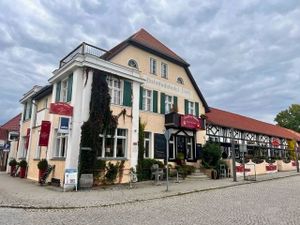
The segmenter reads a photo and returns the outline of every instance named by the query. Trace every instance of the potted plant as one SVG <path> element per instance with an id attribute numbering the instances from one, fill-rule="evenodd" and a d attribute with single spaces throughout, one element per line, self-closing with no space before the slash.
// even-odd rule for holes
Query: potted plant
<path id="1" fill-rule="evenodd" d="M 48 167 L 48 163 L 46 159 L 43 159 L 39 161 L 37 165 L 37 166 L 39 170 L 39 182 L 40 182 L 42 177 L 45 173 Z"/>
<path id="2" fill-rule="evenodd" d="M 183 152 L 178 152 L 176 157 L 176 161 L 177 165 L 184 165 L 185 164 L 184 157 L 185 157 Z"/>
<path id="3" fill-rule="evenodd" d="M 20 178 L 24 178 L 26 173 L 27 164 L 26 160 L 22 160 L 19 162 L 20 170 L 20 176 L 19 174 Z"/>
<path id="4" fill-rule="evenodd" d="M 17 163 L 16 159 L 12 158 L 14 159 L 11 159 L 9 162 L 10 170 L 10 174 L 12 177 L 14 173 L 17 165 Z"/>

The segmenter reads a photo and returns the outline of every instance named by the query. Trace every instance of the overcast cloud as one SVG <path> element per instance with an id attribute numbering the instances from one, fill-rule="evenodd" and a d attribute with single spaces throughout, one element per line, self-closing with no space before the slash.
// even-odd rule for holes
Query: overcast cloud
<path id="1" fill-rule="evenodd" d="M 108 49 L 122 41 L 138 30 L 143 27 L 191 64 L 191 70 L 206 100 L 210 106 L 238 113 L 271 123 L 278 112 L 285 109 L 293 103 L 299 103 L 300 83 L 300 0 L 268 0 L 262 1 L 256 0 L 184 1 L 180 0 L 174 1 L 142 1 L 138 0 L 102 1 L 93 0 L 85 1 L 28 1 L 9 1 L 1 0 L 0 5 L 1 10 L 0 19 L 0 65 L 1 69 L 0 96 L 0 125 L 21 111 L 19 100 L 34 84 L 45 85 L 53 70 L 57 68 L 59 60 L 83 41 Z"/>

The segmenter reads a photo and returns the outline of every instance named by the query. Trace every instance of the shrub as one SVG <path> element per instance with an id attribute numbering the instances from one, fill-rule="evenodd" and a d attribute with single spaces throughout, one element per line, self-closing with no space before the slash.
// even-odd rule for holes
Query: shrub
<path id="1" fill-rule="evenodd" d="M 267 156 L 266 161 L 268 163 L 275 163 L 275 158 L 268 158 Z"/>
<path id="2" fill-rule="evenodd" d="M 106 167 L 107 171 L 105 175 L 106 182 L 110 184 L 113 184 L 115 181 L 117 177 L 119 169 L 119 162 L 114 165 L 113 163 L 109 162 L 107 166 Z"/>
<path id="3" fill-rule="evenodd" d="M 209 169 L 210 168 L 214 168 L 217 166 L 219 159 L 220 161 L 221 156 L 221 152 L 219 144 L 211 142 L 207 142 L 204 146 L 203 149 L 202 164 L 205 168 Z"/>
<path id="4" fill-rule="evenodd" d="M 9 161 L 9 166 L 16 166 L 17 164 L 16 158 L 15 160 L 14 158 Z"/>
<path id="5" fill-rule="evenodd" d="M 27 167 L 27 163 L 26 160 L 22 160 L 19 162 L 19 166 L 22 168 L 26 168 Z"/>
<path id="6" fill-rule="evenodd" d="M 255 157 L 252 159 L 253 163 L 259 164 L 263 162 L 264 160 L 264 159 L 259 157 Z"/>
<path id="7" fill-rule="evenodd" d="M 179 166 L 180 165 L 176 166 L 177 169 L 179 174 L 183 177 L 184 180 L 187 177 L 185 176 L 191 175 L 194 171 L 195 173 L 195 169 L 197 169 L 193 166 L 189 165 L 181 165 Z"/>
<path id="8" fill-rule="evenodd" d="M 104 171 L 106 168 L 106 162 L 103 160 L 99 159 L 97 160 L 96 161 L 95 166 L 95 170 L 100 171 Z"/>
<path id="9" fill-rule="evenodd" d="M 138 180 L 141 181 L 146 180 L 150 180 L 151 178 L 151 169 L 152 165 L 157 164 L 158 164 L 160 168 L 163 168 L 163 163 L 160 161 L 153 159 L 142 159 L 144 160 L 140 161 L 139 170 L 137 172 Z"/>
<path id="10" fill-rule="evenodd" d="M 39 161 L 37 165 L 38 169 L 43 171 L 47 169 L 48 167 L 48 163 L 46 159 L 43 159 Z"/>

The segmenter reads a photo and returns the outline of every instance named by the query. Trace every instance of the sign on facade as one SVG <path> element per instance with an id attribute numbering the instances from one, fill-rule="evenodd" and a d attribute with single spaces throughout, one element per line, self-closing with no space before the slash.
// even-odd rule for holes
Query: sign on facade
<path id="1" fill-rule="evenodd" d="M 50 131 L 51 125 L 50 121 L 42 121 L 41 126 L 41 128 L 39 140 L 39 146 L 48 146 L 49 140 Z"/>
<path id="2" fill-rule="evenodd" d="M 65 134 L 69 133 L 70 119 L 71 118 L 64 117 L 60 117 L 59 124 L 58 132 L 61 133 L 65 133 Z"/>
<path id="3" fill-rule="evenodd" d="M 77 192 L 78 176 L 78 174 L 77 169 L 66 169 L 65 172 L 65 178 L 64 189 L 70 188 L 74 188 L 75 187 Z"/>
<path id="4" fill-rule="evenodd" d="M 50 113 L 55 114 L 67 116 L 72 116 L 73 114 L 73 107 L 70 105 L 66 103 L 60 102 L 56 103 L 51 103 L 50 108 Z"/>
<path id="5" fill-rule="evenodd" d="M 3 148 L 3 152 L 9 152 L 10 150 L 10 143 L 6 143 Z"/>

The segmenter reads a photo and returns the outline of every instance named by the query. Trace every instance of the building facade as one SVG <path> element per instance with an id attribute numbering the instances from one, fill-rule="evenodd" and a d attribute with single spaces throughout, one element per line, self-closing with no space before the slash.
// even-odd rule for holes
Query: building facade
<path id="1" fill-rule="evenodd" d="M 48 86 L 42 88 L 36 86 L 20 100 L 24 107 L 20 132 L 20 144 L 18 150 L 18 159 L 26 158 L 29 163 L 28 168 L 28 179 L 38 180 L 37 162 L 43 158 L 47 158 L 50 164 L 55 166 L 52 177 L 60 180 L 62 185 L 65 169 L 78 169 L 78 160 L 80 152 L 81 126 L 89 117 L 93 76 L 104 75 L 106 79 L 111 99 L 110 107 L 112 114 L 118 118 L 118 125 L 114 135 L 100 135 L 102 144 L 97 151 L 97 158 L 114 162 L 125 159 L 125 171 L 137 165 L 139 122 L 145 124 L 145 157 L 164 159 L 165 140 L 163 135 L 166 128 L 172 128 L 169 156 L 170 160 L 174 160 L 179 152 L 183 153 L 186 160 L 193 162 L 197 161 L 197 147 L 205 142 L 205 130 L 199 125 L 201 121 L 200 116 L 205 114 L 209 109 L 196 83 L 189 70 L 189 64 L 146 31 L 142 29 L 109 51 L 84 43 L 80 45 L 59 62 L 59 68 L 54 71 Z M 165 116 L 174 113 L 182 122 L 170 126 L 165 123 Z M 47 123 L 49 128 L 47 145 L 41 141 L 45 136 L 43 125 Z"/>

